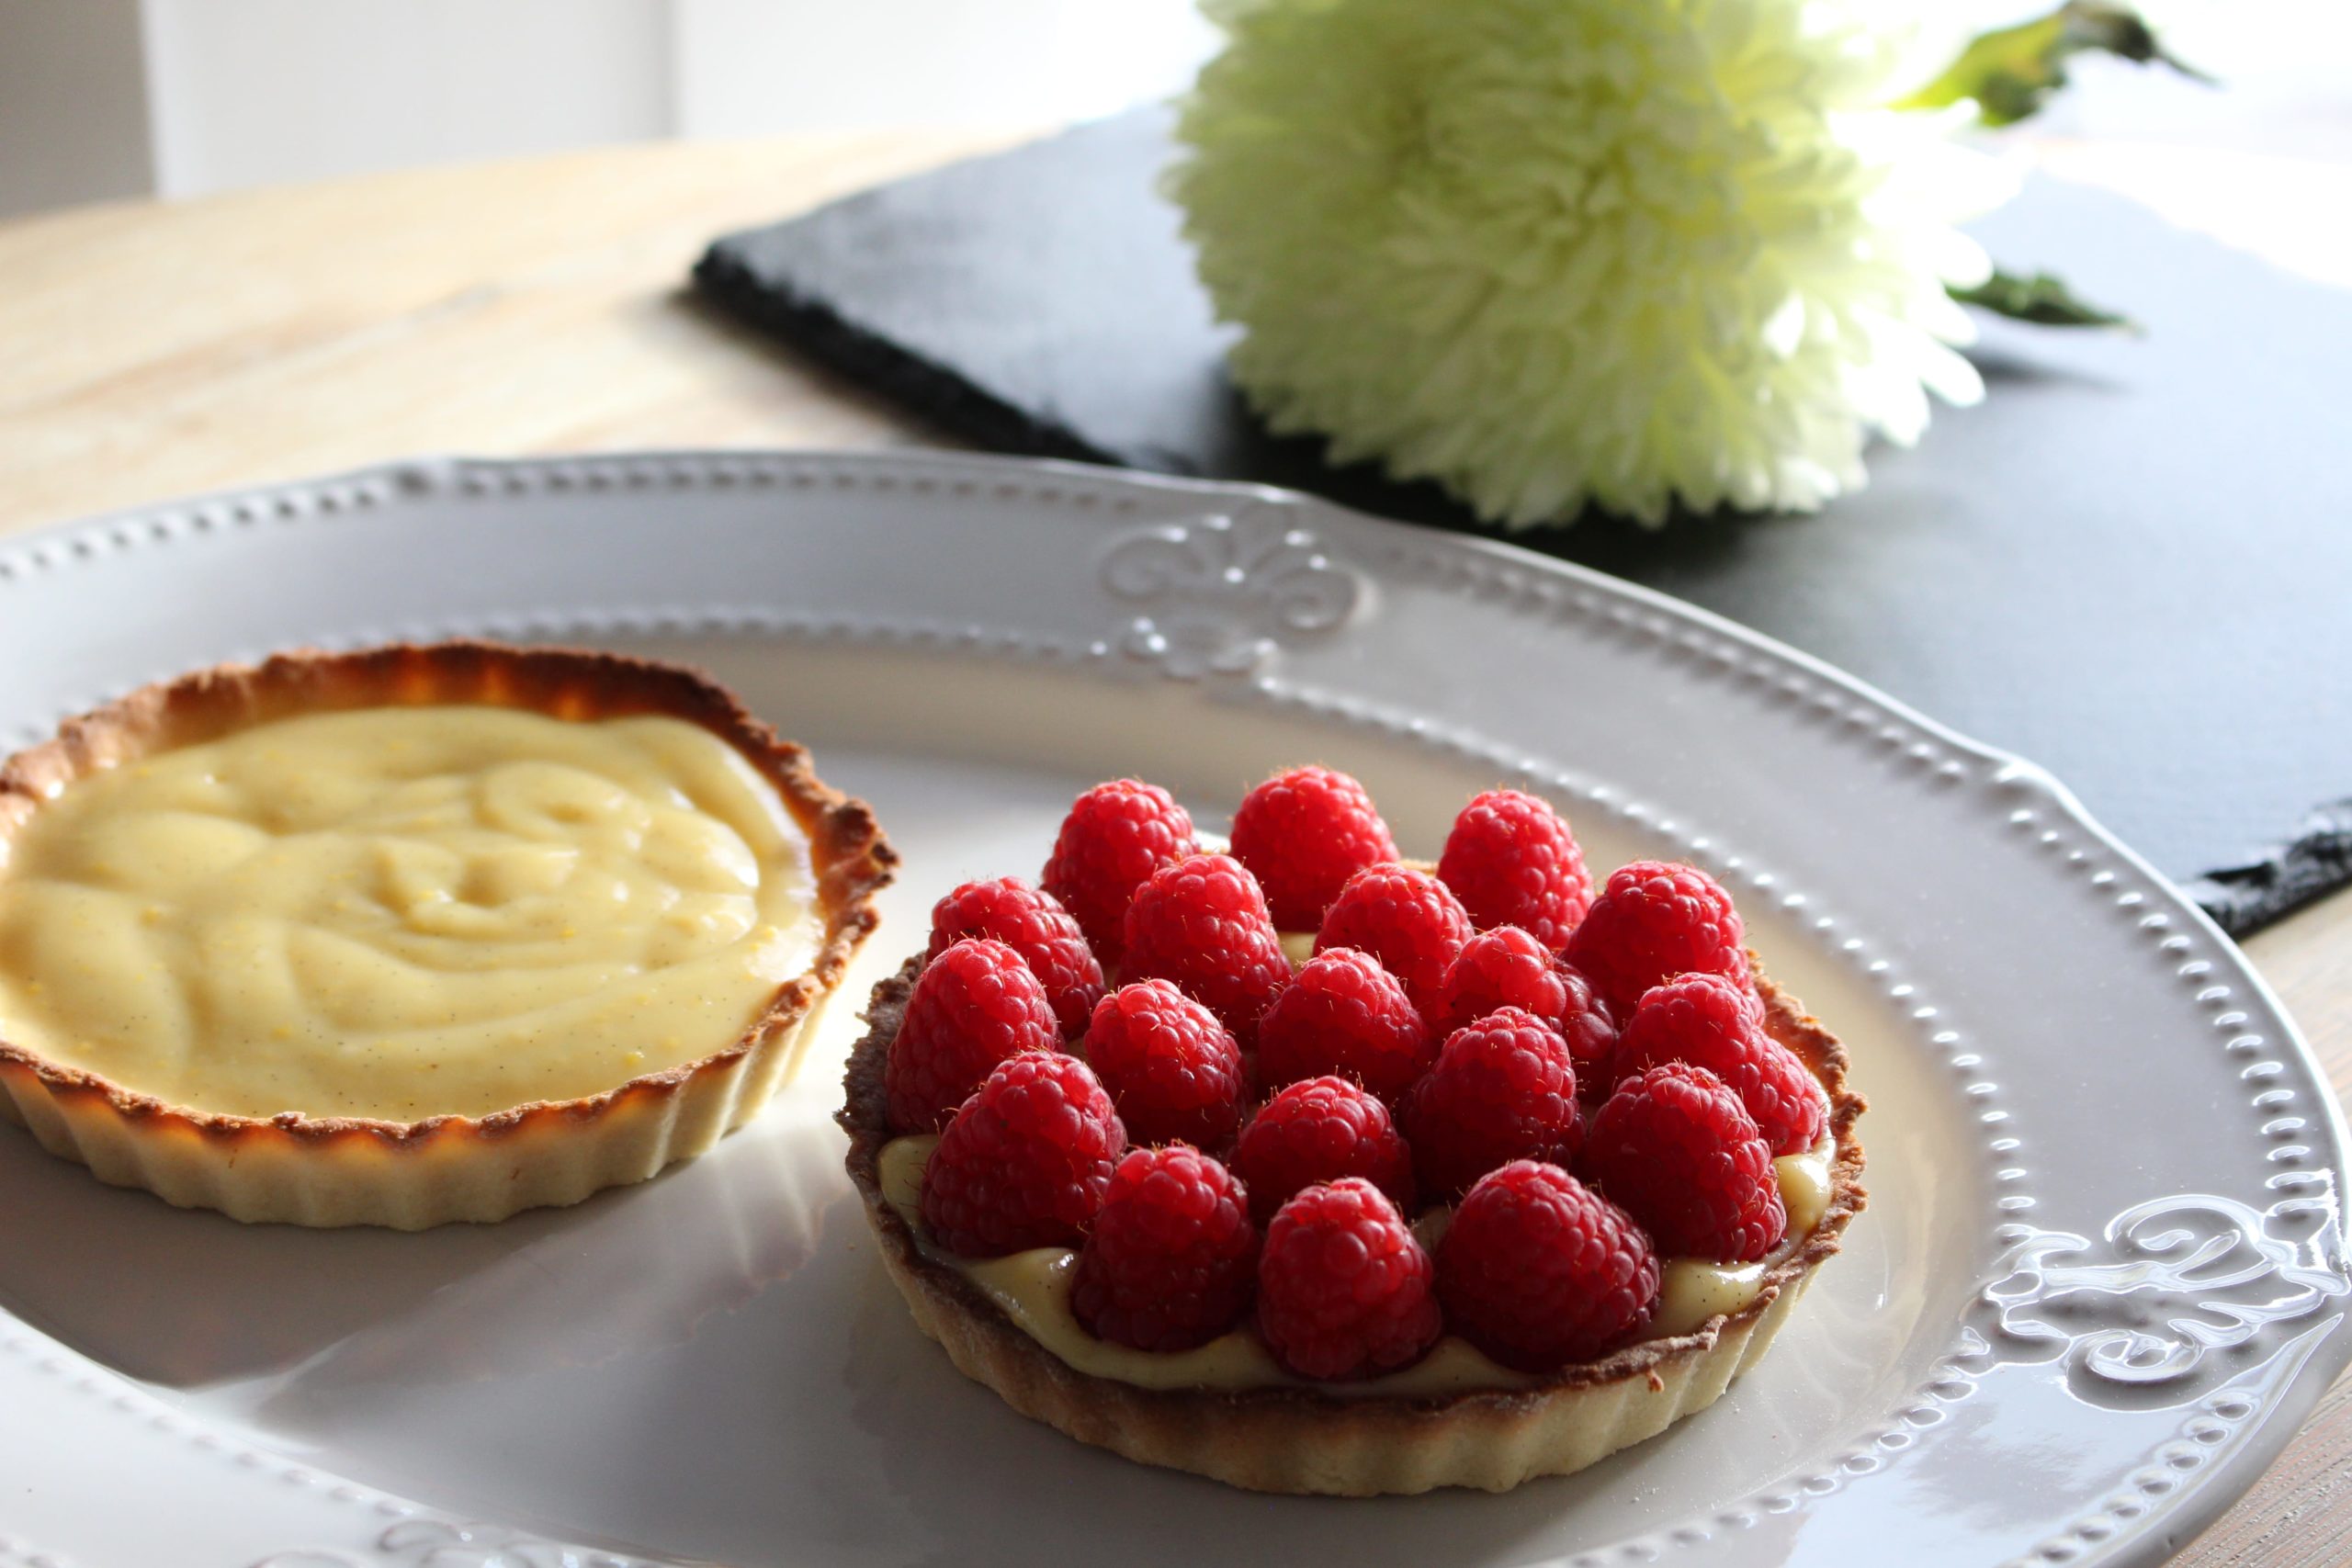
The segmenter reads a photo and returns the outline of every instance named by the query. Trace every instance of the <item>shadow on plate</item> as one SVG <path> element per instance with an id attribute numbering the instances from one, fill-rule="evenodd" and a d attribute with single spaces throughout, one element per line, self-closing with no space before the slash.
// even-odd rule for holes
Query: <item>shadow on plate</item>
<path id="1" fill-rule="evenodd" d="M 578 1366 L 691 1337 L 703 1317 L 740 1303 L 800 1265 L 816 1247 L 823 1202 L 842 1180 L 831 1128 L 777 1110 L 707 1156 L 646 1184 L 607 1191 L 571 1209 L 533 1211 L 494 1225 L 453 1224 L 421 1233 L 241 1224 L 209 1212 L 175 1210 L 149 1194 L 103 1186 L 80 1166 L 48 1156 L 23 1132 L 0 1125 L 0 1304 L 92 1359 L 147 1382 L 184 1390 L 303 1368 L 306 1382 L 457 1382 L 542 1366 Z"/>
<path id="2" fill-rule="evenodd" d="M 1770 1478 L 1781 1458 L 1738 1439 L 1756 1427 L 1731 1398 L 1657 1438 L 1569 1476 L 1540 1478 L 1499 1495 L 1452 1488 L 1419 1495 L 1351 1499 L 1259 1495 L 1185 1473 L 1144 1466 L 1080 1444 L 1009 1409 L 992 1393 L 956 1374 L 935 1347 L 921 1340 L 877 1269 L 874 1297 L 853 1328 L 849 1384 L 857 1391 L 851 1419 L 878 1437 L 906 1529 L 929 1544 L 905 1560 L 944 1568 L 1083 1559 L 1108 1520 L 1134 1568 L 1230 1560 L 1236 1540 L 1247 1540 L 1250 1559 L 1268 1562 L 1363 1561 L 1485 1564 L 1551 1560 L 1611 1546 L 1628 1522 L 1623 1499 L 1657 1491 L 1662 1475 L 1687 1488 L 1694 1473 L 1707 1478 L 1691 1495 L 1662 1497 L 1661 1518 L 1699 1499 L 1717 1504 Z M 1040 1507 L 1044 1495 L 1085 1496 L 1085 1509 Z M 1767 1517 L 1753 1533 L 1759 1541 L 1793 1533 Z M 1803 1382 L 1824 1370 L 1789 1366 L 1781 1373 Z"/>

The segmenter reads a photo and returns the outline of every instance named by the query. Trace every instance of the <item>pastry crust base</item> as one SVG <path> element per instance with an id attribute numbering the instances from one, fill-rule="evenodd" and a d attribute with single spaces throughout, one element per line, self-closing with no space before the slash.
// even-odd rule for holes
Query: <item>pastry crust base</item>
<path id="1" fill-rule="evenodd" d="M 1315 1389 L 1153 1390 L 1076 1371 L 1016 1325 L 987 1294 L 953 1267 L 925 1255 L 910 1228 L 881 1193 L 877 1160 L 891 1135 L 885 1118 L 884 1066 L 921 958 L 877 986 L 866 1016 L 870 1028 L 851 1056 L 839 1121 L 851 1136 L 847 1162 L 889 1274 L 920 1325 L 965 1374 L 992 1389 L 1015 1409 L 1079 1439 L 1142 1462 L 1183 1470 L 1258 1492 L 1360 1496 L 1463 1486 L 1500 1493 L 1538 1475 L 1566 1474 L 1651 1437 L 1708 1405 L 1761 1358 L 1821 1264 L 1838 1248 L 1844 1230 L 1867 1201 L 1856 1124 L 1866 1102 L 1848 1086 L 1849 1055 L 1840 1043 L 1758 969 L 1770 1034 L 1803 1058 L 1829 1094 L 1834 1150 L 1830 1201 L 1817 1226 L 1797 1249 L 1767 1271 L 1756 1300 L 1739 1312 L 1713 1318 L 1690 1334 L 1639 1342 L 1600 1359 L 1565 1367 L 1529 1388 L 1425 1397 L 1348 1396 Z"/>
<path id="2" fill-rule="evenodd" d="M 477 1118 L 447 1114 L 413 1122 L 286 1113 L 264 1120 L 182 1109 L 0 1039 L 0 1116 L 27 1127 L 49 1152 L 87 1165 L 101 1179 L 245 1221 L 421 1229 L 453 1221 L 493 1222 L 527 1208 L 574 1203 L 605 1188 L 650 1179 L 672 1163 L 700 1154 L 755 1112 L 793 1071 L 821 1010 L 876 920 L 873 898 L 891 879 L 897 860 L 867 806 L 820 783 L 803 747 L 779 738 L 719 685 L 686 668 L 596 652 L 461 642 L 393 646 L 345 654 L 287 653 L 254 666 L 222 665 L 142 689 L 63 725 L 57 736 L 0 764 L 0 868 L 18 834 L 46 801 L 85 774 L 277 718 L 314 712 L 432 704 L 494 704 L 574 720 L 658 714 L 694 723 L 731 744 L 776 791 L 809 841 L 823 935 L 808 970 L 782 986 L 745 1032 L 716 1053 L 579 1100 L 528 1103 Z"/>

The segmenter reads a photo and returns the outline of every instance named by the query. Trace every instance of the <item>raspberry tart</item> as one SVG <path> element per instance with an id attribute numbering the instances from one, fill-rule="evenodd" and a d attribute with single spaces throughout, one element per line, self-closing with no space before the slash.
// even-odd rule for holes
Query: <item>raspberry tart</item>
<path id="1" fill-rule="evenodd" d="M 1464 1486 L 1497 1491 L 1586 1466 L 1704 1407 L 1760 1358 L 1866 1200 L 1845 1047 L 1762 971 L 1727 893 L 1695 867 L 1636 862 L 1596 886 L 1566 823 L 1540 798 L 1494 790 L 1465 806 L 1435 863 L 1405 863 L 1363 787 L 1326 768 L 1278 773 L 1242 804 L 1230 855 L 1214 852 L 1167 792 L 1131 779 L 1102 784 L 1075 802 L 1040 880 L 966 885 L 939 902 L 930 947 L 876 987 L 845 1078 L 849 1164 L 888 1271 L 922 1330 L 1019 1411 L 1126 1457 L 1268 1492 L 1362 1495 Z"/>
<path id="2" fill-rule="evenodd" d="M 874 916 L 896 858 L 866 807 L 821 784 L 806 754 L 694 671 L 596 653 L 444 642 L 219 667 L 131 693 L 0 767 L 0 1114 L 106 1180 L 246 1220 L 416 1228 L 575 1201 L 702 1152 L 754 1112 L 787 1077 Z"/>

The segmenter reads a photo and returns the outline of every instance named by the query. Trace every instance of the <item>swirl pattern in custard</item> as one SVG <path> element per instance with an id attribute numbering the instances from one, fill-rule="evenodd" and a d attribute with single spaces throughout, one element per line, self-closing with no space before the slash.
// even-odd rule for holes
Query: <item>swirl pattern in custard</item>
<path id="1" fill-rule="evenodd" d="M 173 1105 L 232 1115 L 352 1116 L 403 1122 L 582 1098 L 709 1055 L 733 1042 L 812 957 L 819 937 L 808 844 L 774 790 L 730 744 L 695 725 L 655 716 L 581 723 L 500 706 L 379 707 L 291 717 L 143 759 L 78 781 L 33 817 L 0 876 L 0 1032 L 17 1043 Z"/>

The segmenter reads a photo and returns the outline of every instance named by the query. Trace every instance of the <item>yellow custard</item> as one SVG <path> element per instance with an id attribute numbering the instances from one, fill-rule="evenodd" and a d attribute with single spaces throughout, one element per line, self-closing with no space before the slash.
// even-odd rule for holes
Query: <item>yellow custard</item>
<path id="1" fill-rule="evenodd" d="M 694 724 L 653 716 L 577 723 L 503 706 L 378 707 L 284 718 L 80 779 L 30 820 L 0 879 L 0 1035 L 169 1103 L 226 1114 L 371 1117 L 403 1122 L 583 1097 L 723 1049 L 809 964 L 820 938 L 808 844 L 773 789 L 731 745 Z"/>
<path id="2" fill-rule="evenodd" d="M 1014 1324 L 1077 1371 L 1153 1389 L 1239 1389 L 1273 1385 L 1314 1386 L 1341 1396 L 1437 1396 L 1481 1390 L 1526 1388 L 1537 1380 L 1503 1367 L 1462 1339 L 1447 1335 L 1419 1362 L 1391 1375 L 1353 1383 L 1312 1383 L 1285 1372 L 1256 1334 L 1236 1329 L 1190 1351 L 1156 1354 L 1104 1342 L 1086 1331 L 1070 1306 L 1076 1253 L 1065 1247 L 1042 1247 L 995 1258 L 967 1259 L 922 1244 L 926 1255 L 956 1269 L 989 1295 Z M 1689 1258 L 1664 1260 L 1657 1308 L 1649 1333 L 1657 1338 L 1690 1332 L 1713 1315 L 1739 1311 L 1755 1299 L 1766 1270 L 1796 1247 L 1818 1223 L 1829 1198 L 1834 1140 L 1826 1137 L 1815 1148 L 1775 1161 L 1790 1230 L 1780 1249 L 1763 1261 L 1739 1266 Z M 892 1139 L 878 1153 L 877 1176 L 881 1193 L 920 1239 L 921 1180 L 938 1136 L 919 1134 Z M 1414 1222 L 1424 1246 L 1435 1247 L 1451 1213 L 1435 1208 Z"/>

